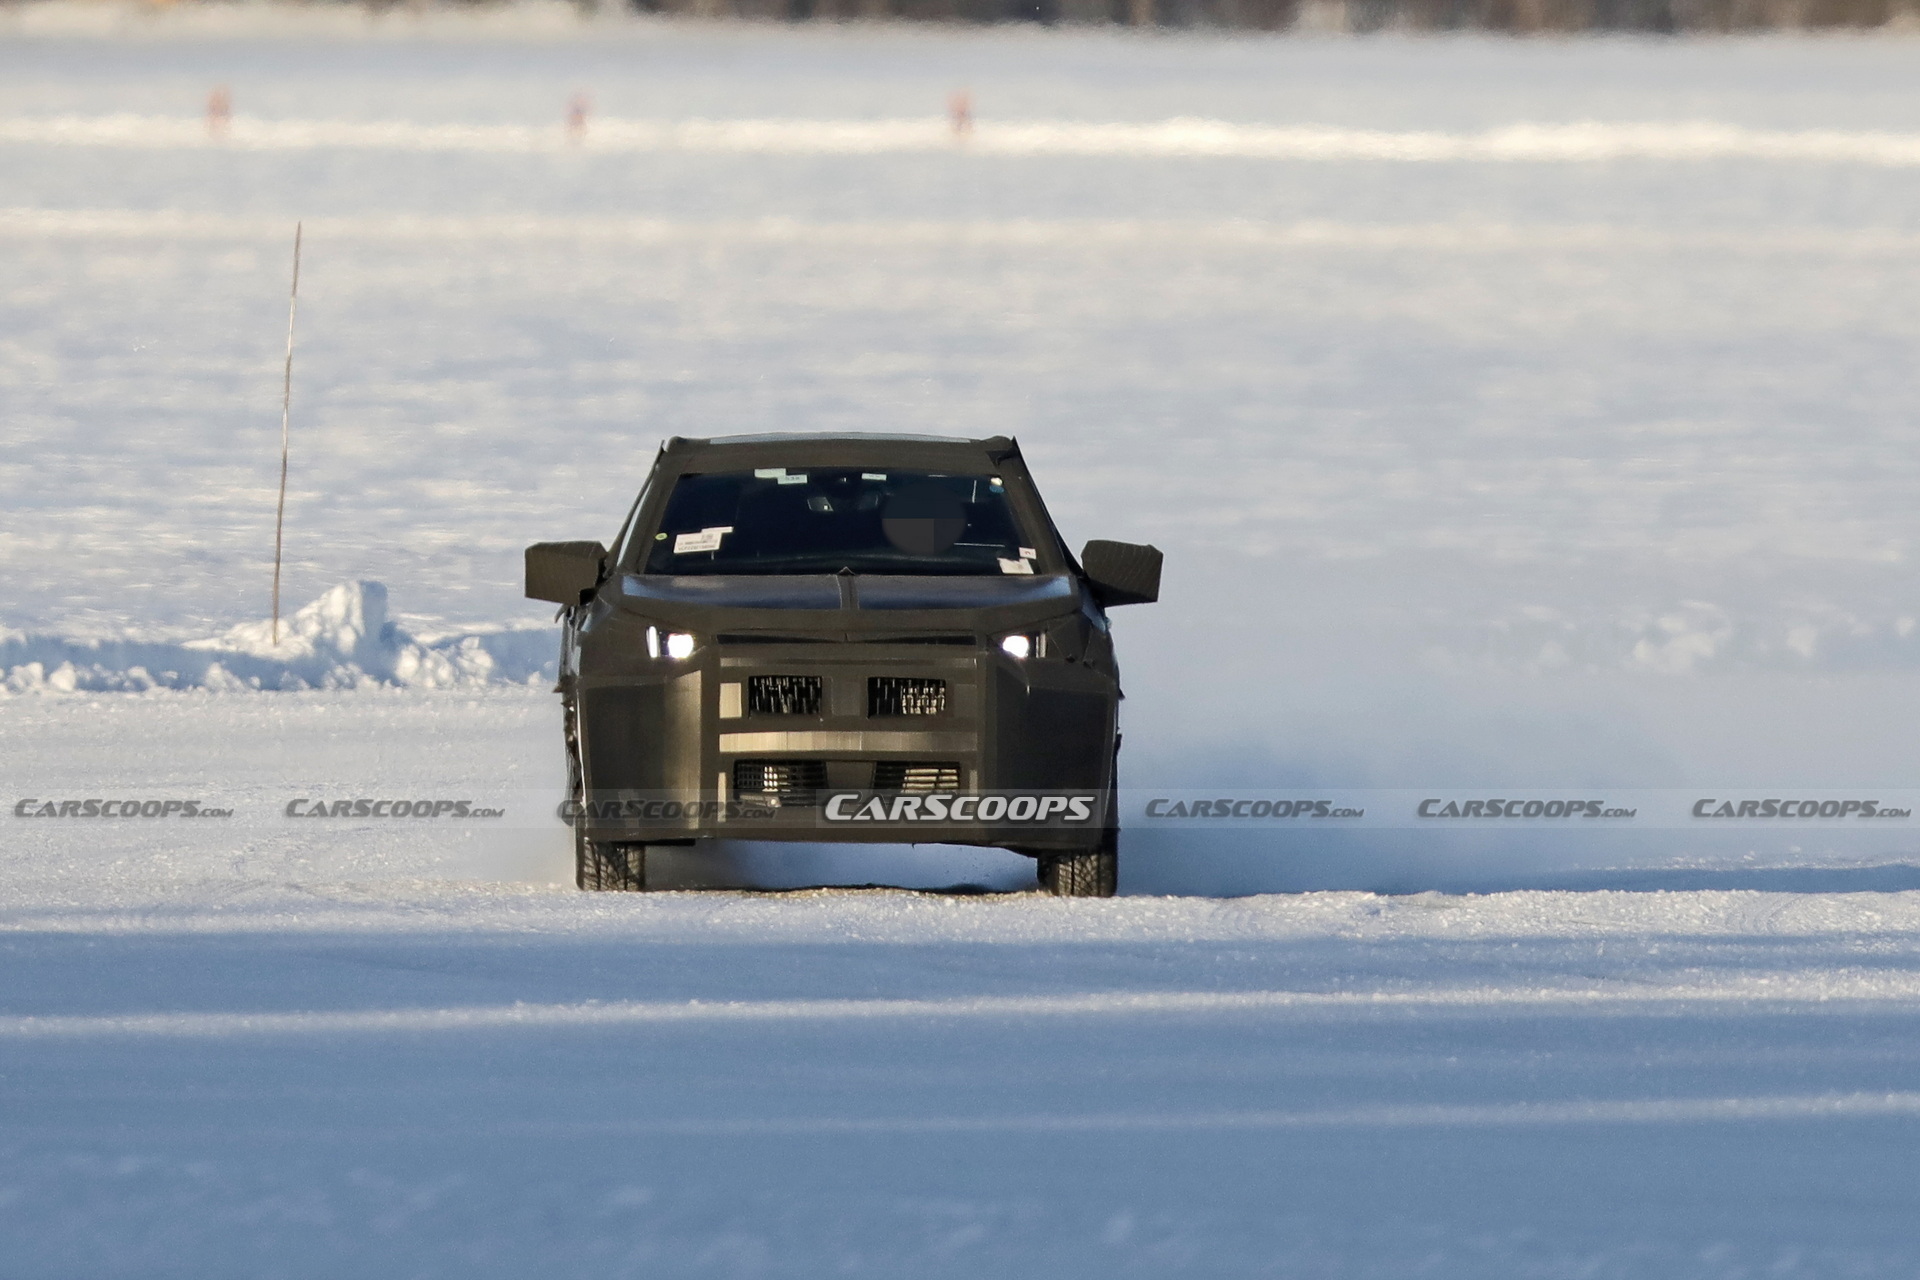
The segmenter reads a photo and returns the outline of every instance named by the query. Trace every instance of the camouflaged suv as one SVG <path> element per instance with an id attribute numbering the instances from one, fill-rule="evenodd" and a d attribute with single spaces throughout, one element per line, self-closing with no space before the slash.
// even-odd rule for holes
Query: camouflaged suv
<path id="1" fill-rule="evenodd" d="M 1152 547 L 1093 541 L 1075 559 L 1056 531 L 1013 440 L 883 436 L 746 436 L 667 441 L 612 550 L 596 542 L 541 543 L 526 550 L 527 595 L 564 606 L 561 673 L 579 885 L 588 889 L 645 889 L 647 848 L 716 839 L 963 844 L 1003 847 L 1036 858 L 1040 884 L 1060 895 L 1112 895 L 1117 877 L 1115 785 L 1120 689 L 1106 609 L 1157 599 L 1162 556 Z"/>

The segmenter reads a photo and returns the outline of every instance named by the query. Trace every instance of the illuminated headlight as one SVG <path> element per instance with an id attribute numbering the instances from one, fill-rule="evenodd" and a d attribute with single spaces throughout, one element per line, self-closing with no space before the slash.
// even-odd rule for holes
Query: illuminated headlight
<path id="1" fill-rule="evenodd" d="M 683 660 L 691 656 L 696 647 L 695 637 L 686 633 L 672 632 L 662 633 L 657 627 L 649 626 L 646 632 L 646 646 L 649 658 L 657 659 L 663 655 L 674 660 Z"/>
<path id="2" fill-rule="evenodd" d="M 1000 646 L 1004 652 L 1017 660 L 1025 660 L 1031 656 L 1037 647 L 1033 636 L 1022 634 L 1013 634 L 1002 638 Z"/>

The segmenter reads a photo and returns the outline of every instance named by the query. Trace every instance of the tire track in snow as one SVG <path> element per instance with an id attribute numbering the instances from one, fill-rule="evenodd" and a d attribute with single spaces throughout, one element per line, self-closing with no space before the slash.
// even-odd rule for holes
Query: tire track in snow
<path id="1" fill-rule="evenodd" d="M 1079 1016 L 1135 1016 L 1256 1013 L 1274 1010 L 1594 1006 L 1772 1002 L 1807 1003 L 1920 1000 L 1920 973 L 1869 970 L 1748 972 L 1696 984 L 1621 984 L 1580 988 L 1494 987 L 1348 992 L 1280 991 L 1196 992 L 1113 991 L 1059 995 L 981 996 L 929 999 L 834 999 L 549 1003 L 430 1008 L 276 1012 L 184 1012 L 0 1017 L 0 1039 L 131 1037 L 202 1038 L 256 1035 L 447 1032 L 544 1027 L 595 1027 L 680 1023 L 974 1019 Z"/>
<path id="2" fill-rule="evenodd" d="M 1387 1104 L 1291 1111 L 1263 1109 L 1186 1112 L 1102 1112 L 1078 1114 L 733 1117 L 638 1120 L 607 1118 L 589 1122 L 493 1120 L 478 1129 L 491 1137 L 644 1136 L 770 1138 L 782 1137 L 1296 1130 L 1355 1128 L 1469 1128 L 1571 1125 L 1629 1125 L 1904 1118 L 1920 1117 L 1920 1091 L 1536 1101 L 1457 1104 Z M 328 1122 L 322 1132 L 279 1124 L 222 1126 L 224 1135 L 278 1140 L 415 1140 L 442 1132 L 429 1125 L 383 1125 L 365 1128 Z M 3 1126 L 14 1137 L 55 1137 L 71 1132 L 66 1124 L 26 1121 Z M 177 1131 L 169 1126 L 115 1126 L 119 1139 L 151 1141 Z"/>
<path id="3" fill-rule="evenodd" d="M 1900 1116 L 1920 1116 L 1920 1092 L 1745 1096 L 1667 1099 L 1620 1099 L 1474 1104 L 1377 1105 L 1309 1111 L 1252 1110 L 1187 1113 L 1100 1113 L 1080 1115 L 829 1117 L 666 1121 L 593 1127 L 595 1133 L 609 1130 L 694 1136 L 799 1136 L 821 1134 L 1047 1133 L 1380 1127 L 1389 1128 L 1516 1126 L 1572 1124 L 1650 1124 Z"/>

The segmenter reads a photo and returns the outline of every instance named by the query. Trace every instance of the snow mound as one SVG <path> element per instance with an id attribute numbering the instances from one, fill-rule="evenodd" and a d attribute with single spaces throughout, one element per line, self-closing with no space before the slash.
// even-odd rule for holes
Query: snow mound
<path id="1" fill-rule="evenodd" d="M 376 580 L 338 584 L 282 622 L 276 644 L 269 620 L 242 623 L 218 637 L 180 642 L 128 640 L 81 640 L 55 636 L 0 632 L 0 693 L 199 689 L 220 692 L 398 687 L 415 688 L 458 688 L 500 684 L 538 684 L 554 679 L 558 645 L 551 627 L 485 629 L 432 639 L 416 638 L 388 617 L 387 587 Z"/>

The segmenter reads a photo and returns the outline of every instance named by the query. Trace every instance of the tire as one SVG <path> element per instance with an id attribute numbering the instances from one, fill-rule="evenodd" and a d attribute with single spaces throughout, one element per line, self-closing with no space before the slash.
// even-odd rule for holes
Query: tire
<path id="1" fill-rule="evenodd" d="M 1113 749 L 1113 766 L 1109 776 L 1109 798 L 1106 825 L 1102 832 L 1100 845 L 1094 850 L 1085 853 L 1039 856 L 1038 879 L 1042 889 L 1056 896 L 1113 897 L 1117 892 L 1119 813 L 1117 797 L 1120 738 L 1116 733 Z"/>
<path id="2" fill-rule="evenodd" d="M 576 834 L 576 885 L 583 891 L 616 891 L 637 892 L 646 890 L 646 845 L 640 844 L 607 842 L 587 839 L 583 834 Z"/>
<path id="3" fill-rule="evenodd" d="M 1113 897 L 1117 890 L 1117 841 L 1110 838 L 1098 849 L 1084 853 L 1042 856 L 1039 863 L 1039 878 L 1042 888 L 1055 896 L 1078 897 Z"/>
<path id="4" fill-rule="evenodd" d="M 576 853 L 576 887 L 584 891 L 644 891 L 646 887 L 646 845 L 592 840 L 586 834 L 584 815 L 576 814 L 574 825 Z M 584 800 L 584 777 L 580 754 L 577 708 L 569 698 L 563 706 L 570 792 L 577 805 Z"/>

